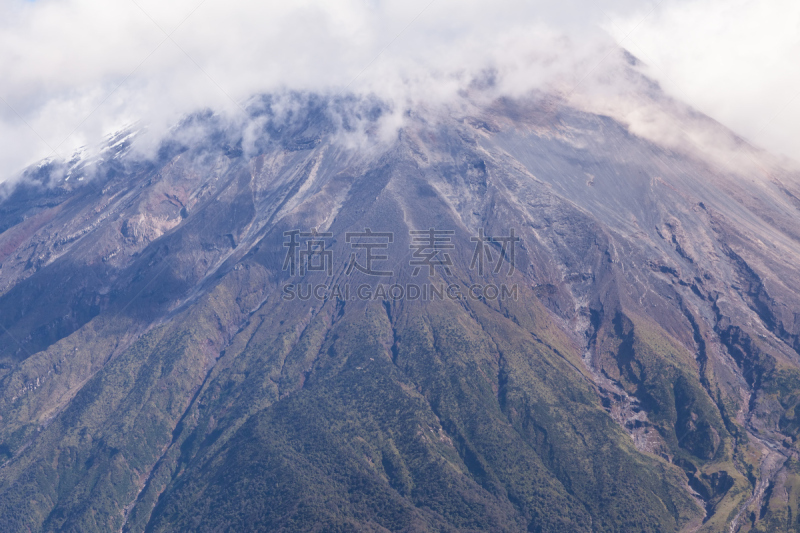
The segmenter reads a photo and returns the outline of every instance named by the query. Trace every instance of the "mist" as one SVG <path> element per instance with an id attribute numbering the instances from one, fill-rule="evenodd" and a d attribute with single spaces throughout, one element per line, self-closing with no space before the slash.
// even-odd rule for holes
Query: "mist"
<path id="1" fill-rule="evenodd" d="M 625 64 L 624 48 L 641 60 L 640 70 L 676 96 L 769 149 L 795 157 L 800 153 L 799 121 L 785 120 L 800 109 L 800 101 L 786 111 L 800 68 L 787 59 L 786 39 L 743 36 L 725 28 L 746 27 L 755 9 L 763 21 L 790 19 L 799 10 L 788 2 L 768 2 L 771 6 L 742 1 L 739 9 L 724 9 L 702 35 L 702 17 L 720 12 L 720 1 L 646 3 L 625 1 L 528 2 L 508 0 L 496 2 L 425 0 L 414 2 L 353 0 L 280 2 L 180 0 L 166 4 L 148 0 L 103 3 L 80 0 L 4 0 L 0 25 L 0 181 L 15 179 L 25 167 L 46 158 L 69 159 L 79 150 L 96 150 L 107 136 L 130 126 L 142 128 L 136 146 L 145 155 L 183 115 L 208 108 L 232 121 L 245 120 L 248 103 L 255 94 L 306 91 L 332 95 L 366 95 L 385 101 L 395 112 L 386 117 L 387 132 L 402 125 L 402 110 L 419 105 L 454 105 L 476 84 L 490 85 L 484 97 L 520 96 L 535 90 L 558 94 L 574 105 L 605 110 L 655 139 L 667 139 L 662 126 L 645 128 L 635 123 L 642 113 L 631 109 L 630 94 L 642 80 L 619 75 Z M 781 119 L 765 124 L 762 118 L 784 105 Z M 743 59 L 749 54 L 775 58 L 769 65 Z M 727 84 L 734 72 L 750 84 Z M 781 66 L 783 74 L 765 78 L 760 69 L 774 71 Z M 725 41 L 740 43 L 726 52 Z M 681 35 L 679 45 L 669 35 Z M 791 29 L 783 23 L 781 36 Z"/>

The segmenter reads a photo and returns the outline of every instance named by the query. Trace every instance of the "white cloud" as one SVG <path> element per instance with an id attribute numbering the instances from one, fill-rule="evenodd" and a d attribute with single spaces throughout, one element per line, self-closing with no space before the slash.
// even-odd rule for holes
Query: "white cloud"
<path id="1" fill-rule="evenodd" d="M 448 101 L 475 76 L 490 67 L 497 71 L 500 91 L 519 94 L 532 88 L 574 87 L 590 91 L 605 68 L 614 66 L 613 41 L 601 26 L 646 61 L 652 60 L 651 73 L 671 91 L 747 135 L 760 127 L 757 117 L 774 111 L 795 78 L 776 74 L 745 85 L 747 68 L 761 77 L 774 70 L 746 54 L 777 54 L 775 64 L 798 73 L 781 51 L 789 31 L 787 24 L 763 40 L 778 7 L 797 12 L 789 3 L 747 11 L 726 10 L 717 25 L 706 26 L 716 40 L 702 36 L 703 23 L 694 20 L 723 5 L 719 0 L 700 0 L 690 3 L 671 0 L 642 21 L 649 8 L 630 0 L 589 1 L 457 0 L 294 0 L 290 2 L 239 0 L 224 2 L 217 0 L 113 0 L 107 3 L 87 0 L 0 0 L 0 95 L 10 106 L 0 103 L 0 182 L 17 174 L 21 168 L 53 153 L 67 156 L 79 146 L 96 144 L 104 135 L 139 119 L 148 124 L 153 139 L 185 113 L 205 106 L 235 114 L 251 94 L 284 88 L 372 92 L 403 105 L 408 100 Z M 798 155 L 800 148 L 776 142 L 788 136 L 769 128 L 754 141 Z M 752 45 L 731 43 L 733 53 L 724 63 L 725 41 L 736 41 L 737 34 L 725 28 L 728 23 L 750 28 Z M 718 72 L 735 72 L 739 85 L 723 89 L 710 71 L 715 64 Z M 739 20 L 752 11 L 760 13 L 759 22 Z M 685 34 L 680 44 L 668 39 L 667 35 Z M 725 99 L 712 96 L 725 90 Z M 640 21 L 628 39 L 622 39 Z"/>
<path id="2" fill-rule="evenodd" d="M 795 0 L 684 0 L 666 2 L 645 18 L 643 10 L 634 13 L 614 15 L 604 21 L 603 26 L 620 41 L 626 36 L 623 45 L 647 64 L 646 73 L 660 82 L 666 91 L 711 116 L 758 145 L 800 160 L 800 3 Z"/>

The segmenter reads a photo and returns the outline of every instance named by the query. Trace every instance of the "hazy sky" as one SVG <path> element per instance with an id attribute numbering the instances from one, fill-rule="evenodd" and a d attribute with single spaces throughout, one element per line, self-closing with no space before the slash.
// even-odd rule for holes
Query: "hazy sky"
<path id="1" fill-rule="evenodd" d="M 47 156 L 69 157 L 79 146 L 96 146 L 105 135 L 137 120 L 147 124 L 155 136 L 183 114 L 205 106 L 235 115 L 247 97 L 259 92 L 292 89 L 370 92 L 403 105 L 420 100 L 448 101 L 474 77 L 491 69 L 497 73 L 500 90 L 518 94 L 534 88 L 569 87 L 591 90 L 596 76 L 614 65 L 617 43 L 645 62 L 645 71 L 672 95 L 698 108 L 757 144 L 800 160 L 800 8 L 798 0 L 664 0 L 657 2 L 618 0 L 519 1 L 425 0 L 296 0 L 291 2 L 236 0 L 108 0 L 0 0 L 0 181 L 13 177 L 25 166 Z"/>

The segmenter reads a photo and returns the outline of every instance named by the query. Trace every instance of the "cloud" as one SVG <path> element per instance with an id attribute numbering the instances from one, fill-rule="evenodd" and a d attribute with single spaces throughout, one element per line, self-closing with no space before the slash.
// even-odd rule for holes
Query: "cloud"
<path id="1" fill-rule="evenodd" d="M 609 15 L 602 24 L 623 45 L 646 64 L 645 74 L 659 81 L 665 91 L 719 121 L 758 145 L 800 161 L 800 28 L 800 4 L 794 0 L 683 0 L 665 2 L 646 17 L 647 10 Z"/>
<path id="2" fill-rule="evenodd" d="M 700 42 L 680 17 L 715 2 L 683 3 L 671 0 L 645 18 L 640 2 L 621 0 L 590 1 L 456 0 L 301 0 L 278 2 L 199 0 L 120 0 L 109 4 L 84 0 L 0 0 L 4 16 L 0 17 L 0 98 L 0 181 L 13 178 L 25 166 L 50 155 L 67 159 L 79 146 L 96 146 L 104 136 L 136 121 L 147 125 L 151 144 L 184 114 L 207 107 L 235 118 L 251 95 L 288 89 L 338 93 L 374 94 L 401 107 L 417 102 L 447 103 L 477 78 L 493 79 L 496 91 L 517 96 L 533 89 L 592 92 L 620 59 L 614 39 L 637 54 L 634 44 L 648 50 L 647 57 L 653 58 L 652 75 L 702 109 L 705 102 L 718 102 L 701 89 L 692 89 L 690 71 L 701 69 L 702 61 L 694 59 L 687 44 L 681 53 L 664 51 L 675 44 L 663 39 L 677 24 Z M 752 130 L 744 112 L 725 115 L 726 109 L 706 107 L 718 119 L 736 118 L 746 133 Z M 769 86 L 750 84 L 752 94 L 770 90 Z M 730 102 L 749 96 L 743 91 L 731 93 Z M 626 40 L 629 26 L 638 28 Z M 674 87 L 666 80 L 678 79 Z"/>

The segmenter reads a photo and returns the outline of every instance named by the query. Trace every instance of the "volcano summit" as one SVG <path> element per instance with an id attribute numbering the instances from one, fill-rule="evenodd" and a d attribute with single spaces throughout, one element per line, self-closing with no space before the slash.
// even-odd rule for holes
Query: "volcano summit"
<path id="1" fill-rule="evenodd" d="M 730 157 L 663 143 L 602 112 L 592 112 L 550 95 L 503 98 L 453 109 L 409 109 L 392 135 L 380 128 L 388 106 L 376 100 L 298 94 L 257 98 L 247 109 L 249 127 L 234 126 L 209 113 L 193 115 L 176 127 L 153 158 L 135 158 L 129 151 L 135 132 L 120 133 L 97 158 L 46 162 L 28 172 L 0 201 L 0 523 L 1 531 L 605 531 L 798 531 L 800 495 L 800 174 L 695 113 L 692 120 L 731 142 Z"/>

